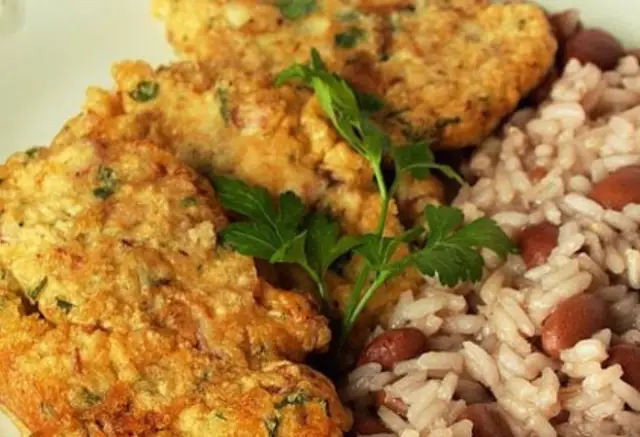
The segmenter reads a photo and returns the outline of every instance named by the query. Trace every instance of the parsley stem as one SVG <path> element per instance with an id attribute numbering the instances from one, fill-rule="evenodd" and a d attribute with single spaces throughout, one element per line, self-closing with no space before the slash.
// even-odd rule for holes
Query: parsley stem
<path id="1" fill-rule="evenodd" d="M 343 327 L 346 327 L 347 321 L 350 317 L 356 307 L 363 288 L 369 275 L 370 271 L 370 267 L 364 262 L 362 268 L 351 292 L 348 303 L 344 313 L 343 323 Z M 346 337 L 348 332 L 344 329 L 341 336 Z"/>
<path id="2" fill-rule="evenodd" d="M 362 290 L 372 269 L 365 263 L 362 268 L 351 292 L 349 299 L 348 304 L 344 313 L 340 344 L 339 349 L 341 349 L 346 340 L 355 320 L 362 311 L 376 290 L 390 275 L 378 275 L 378 277 L 363 296 Z M 395 192 L 397 185 L 395 180 L 390 190 L 387 189 L 380 164 L 371 162 L 379 192 L 381 197 L 380 202 L 380 214 L 378 218 L 376 229 L 376 234 L 380 240 L 384 233 L 384 227 L 390 201 L 390 196 Z M 380 276 L 386 276 L 386 278 L 376 285 Z"/>
<path id="3" fill-rule="evenodd" d="M 380 286 L 381 286 L 393 275 L 387 272 L 382 272 L 376 276 L 376 278 L 361 298 L 353 312 L 349 314 L 344 324 L 344 332 L 346 333 L 350 332 L 356 320 L 364 309 L 369 301 Z"/>
<path id="4" fill-rule="evenodd" d="M 389 196 L 382 172 L 380 164 L 373 165 L 373 169 L 379 192 L 380 192 L 381 200 L 380 216 L 379 216 L 376 230 L 376 234 L 378 237 L 382 237 L 384 230 L 389 203 Z"/>
<path id="5" fill-rule="evenodd" d="M 319 276 L 316 271 L 311 268 L 307 263 L 303 262 L 296 263 L 303 269 L 316 285 L 317 289 L 316 292 L 318 296 L 323 302 L 326 300 L 327 296 L 326 290 L 323 281 Z"/>

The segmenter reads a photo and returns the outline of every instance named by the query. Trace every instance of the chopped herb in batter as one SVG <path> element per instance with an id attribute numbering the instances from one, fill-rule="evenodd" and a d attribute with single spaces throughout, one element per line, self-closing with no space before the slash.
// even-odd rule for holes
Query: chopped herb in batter
<path id="1" fill-rule="evenodd" d="M 40 147 L 34 147 L 25 151 L 25 153 L 27 156 L 27 157 L 31 159 L 37 156 L 39 152 L 42 148 Z"/>
<path id="2" fill-rule="evenodd" d="M 63 299 L 56 297 L 56 304 L 59 309 L 63 312 L 68 314 L 72 309 L 74 306 L 73 304 Z"/>
<path id="3" fill-rule="evenodd" d="M 350 49 L 356 46 L 360 40 L 366 36 L 366 32 L 358 27 L 352 26 L 343 32 L 336 34 L 334 40 L 336 46 L 346 49 Z"/>
<path id="4" fill-rule="evenodd" d="M 217 88 L 216 95 L 219 101 L 220 107 L 220 114 L 224 121 L 226 126 L 228 126 L 231 119 L 231 115 L 229 107 L 228 90 L 224 88 Z"/>
<path id="5" fill-rule="evenodd" d="M 287 406 L 293 405 L 294 406 L 303 404 L 309 400 L 309 398 L 307 394 L 303 392 L 296 392 L 286 396 L 279 402 L 274 405 L 276 409 L 281 409 Z"/>
<path id="6" fill-rule="evenodd" d="M 171 283 L 171 279 L 167 278 L 157 278 L 155 279 L 151 279 L 150 284 L 152 286 L 165 286 L 170 284 Z"/>
<path id="7" fill-rule="evenodd" d="M 137 102 L 144 103 L 152 100 L 156 98 L 158 94 L 159 90 L 159 86 L 156 82 L 148 81 L 140 81 L 134 90 L 129 93 L 130 97 Z"/>
<path id="8" fill-rule="evenodd" d="M 205 369 L 202 373 L 200 377 L 203 381 L 209 381 L 211 377 L 211 370 L 209 369 Z"/>
<path id="9" fill-rule="evenodd" d="M 270 417 L 272 418 L 265 419 L 264 422 L 267 432 L 267 436 L 270 437 L 276 437 L 277 435 L 278 429 L 280 422 L 279 418 L 277 417 Z"/>
<path id="10" fill-rule="evenodd" d="M 91 407 L 96 405 L 100 403 L 102 400 L 101 396 L 98 395 L 85 388 L 83 388 L 82 394 L 82 398 L 85 404 L 86 405 Z"/>
<path id="11" fill-rule="evenodd" d="M 32 300 L 36 300 L 42 291 L 46 286 L 48 281 L 48 277 L 44 277 L 36 286 L 27 292 L 28 297 L 32 299 Z"/>
<path id="12" fill-rule="evenodd" d="M 111 196 L 115 192 L 116 184 L 116 180 L 114 171 L 108 167 L 101 166 L 98 171 L 97 178 L 100 184 L 98 188 L 94 189 L 93 194 L 100 199 L 104 200 Z"/>
<path id="13" fill-rule="evenodd" d="M 317 7 L 316 0 L 278 0 L 276 3 L 283 17 L 290 20 L 294 20 L 302 18 L 312 12 Z"/>
<path id="14" fill-rule="evenodd" d="M 227 420 L 225 416 L 222 412 L 218 411 L 214 411 L 212 415 L 217 419 L 222 421 L 226 421 Z"/>
<path id="15" fill-rule="evenodd" d="M 42 413 L 45 417 L 51 418 L 55 417 L 55 412 L 50 404 L 41 401 L 40 405 L 40 409 Z"/>
<path id="16" fill-rule="evenodd" d="M 196 198 L 192 196 L 188 196 L 181 199 L 180 204 L 181 207 L 185 208 L 193 206 L 197 204 L 197 200 Z"/>
<path id="17" fill-rule="evenodd" d="M 357 20 L 359 15 L 356 11 L 352 10 L 348 10 L 348 11 L 339 12 L 337 15 L 338 20 L 345 22 L 353 21 Z"/>

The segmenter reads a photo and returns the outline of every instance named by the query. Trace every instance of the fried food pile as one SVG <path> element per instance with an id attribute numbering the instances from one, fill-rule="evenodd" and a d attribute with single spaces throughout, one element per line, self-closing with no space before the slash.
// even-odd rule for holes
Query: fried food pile
<path id="1" fill-rule="evenodd" d="M 215 233 L 227 223 L 208 184 L 168 152 L 148 141 L 130 141 L 122 130 L 110 135 L 86 136 L 45 149 L 14 155 L 0 170 L 0 201 L 2 205 L 0 259 L 2 267 L 0 286 L 0 402 L 32 432 L 40 436 L 337 436 L 350 425 L 330 382 L 311 369 L 286 360 L 300 361 L 309 351 L 326 346 L 330 336 L 326 323 L 303 294 L 278 290 L 258 278 L 253 260 L 218 245 Z"/>
<path id="2" fill-rule="evenodd" d="M 521 98 L 534 88 L 553 63 L 556 45 L 543 10 L 532 4 L 493 4 L 488 0 L 445 0 L 423 1 L 399 0 L 334 0 L 265 2 L 258 0 L 153 0 L 154 12 L 165 24 L 168 38 L 178 52 L 191 59 L 221 64 L 242 65 L 250 71 L 279 72 L 293 62 L 306 63 L 311 48 L 316 48 L 331 69 L 337 71 L 361 89 L 383 97 L 391 109 L 390 125 L 408 137 L 419 136 L 438 124 L 448 123 L 443 132 L 441 147 L 456 148 L 477 144 L 493 130 L 501 119 L 514 109 Z"/>
<path id="3" fill-rule="evenodd" d="M 483 0 L 395 1 L 307 1 L 310 10 L 280 9 L 276 4 L 252 0 L 154 0 L 154 11 L 166 23 L 169 39 L 187 59 L 155 69 L 141 61 L 124 61 L 113 66 L 114 90 L 89 88 L 82 113 L 69 121 L 48 148 L 14 155 L 0 170 L 0 361 L 0 402 L 33 436 L 225 436 L 236 437 L 340 436 L 351 424 L 329 380 L 301 364 L 310 352 L 326 349 L 331 337 L 327 322 L 306 294 L 304 281 L 292 281 L 291 291 L 281 290 L 276 280 L 268 283 L 253 261 L 219 244 L 217 234 L 228 222 L 204 176 L 230 176 L 267 189 L 272 194 L 295 191 L 308 208 L 326 210 L 349 235 L 375 231 L 381 201 L 368 163 L 336 133 L 311 92 L 295 85 L 273 87 L 274 74 L 295 61 L 306 62 L 311 48 L 317 48 L 330 67 L 348 79 L 357 89 L 383 98 L 386 108 L 375 117 L 398 144 L 422 139 L 439 130 L 442 148 L 455 148 L 477 143 L 539 82 L 554 59 L 555 43 L 543 12 L 530 4 L 490 5 Z M 419 181 L 403 176 L 386 218 L 384 233 L 398 236 L 426 204 L 443 202 L 443 187 L 434 177 Z M 408 269 L 380 289 L 361 317 L 358 334 L 362 338 L 401 293 L 424 283 L 416 270 Z M 343 309 L 363 261 L 356 256 L 327 278 L 335 310 Z"/>

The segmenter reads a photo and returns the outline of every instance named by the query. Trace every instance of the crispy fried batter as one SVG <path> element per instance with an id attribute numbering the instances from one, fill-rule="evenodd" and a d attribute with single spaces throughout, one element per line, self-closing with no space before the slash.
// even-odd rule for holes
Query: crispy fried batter
<path id="1" fill-rule="evenodd" d="M 0 168 L 1 239 L 0 250 L 0 367 L 0 402 L 36 436 L 273 436 L 306 436 L 340 436 L 350 423 L 330 383 L 312 370 L 285 360 L 301 360 L 309 351 L 326 346 L 330 335 L 326 324 L 303 294 L 278 290 L 258 279 L 253 261 L 216 244 L 216 231 L 227 224 L 208 184 L 168 152 L 145 140 L 128 141 L 129 130 L 122 128 L 97 138 L 79 137 L 68 143 L 58 141 L 53 148 L 17 154 Z"/>
<path id="2" fill-rule="evenodd" d="M 163 67 L 155 71 L 143 62 L 125 62 L 115 66 L 116 92 L 93 89 L 89 91 L 84 114 L 69 123 L 54 142 L 68 143 L 73 138 L 87 136 L 95 139 L 110 138 L 116 133 L 134 140 L 148 138 L 167 147 L 200 172 L 232 176 L 266 188 L 274 195 L 289 190 L 296 192 L 308 206 L 325 208 L 337 219 L 347 233 L 374 232 L 379 214 L 380 199 L 369 164 L 342 140 L 322 114 L 318 104 L 309 92 L 291 87 L 273 88 L 267 75 L 247 74 L 233 68 L 218 68 L 186 62 Z M 361 320 L 373 320 L 405 290 L 414 289 L 423 282 L 417 271 L 407 270 L 404 275 L 389 282 L 370 303 L 368 315 Z M 419 182 L 403 179 L 400 200 L 407 199 L 402 203 L 415 206 L 416 201 L 439 202 L 442 192 L 435 178 Z M 131 94 L 142 83 L 157 83 L 158 93 L 151 101 L 137 102 Z M 404 230 L 393 202 L 386 221 L 386 234 L 396 235 Z M 340 307 L 344 307 L 352 285 L 335 277 L 334 297 Z M 357 277 L 358 260 L 354 260 L 345 270 L 348 280 Z"/>
<path id="3" fill-rule="evenodd" d="M 527 4 L 490 4 L 488 0 L 443 0 L 420 2 L 405 0 L 317 0 L 314 11 L 299 19 L 285 19 L 273 2 L 254 0 L 154 0 L 154 13 L 165 23 L 169 40 L 182 55 L 202 61 L 223 64 L 241 64 L 250 71 L 278 72 L 293 62 L 306 62 L 311 48 L 317 48 L 332 69 L 337 70 L 359 87 L 382 96 L 393 108 L 392 123 L 398 136 L 419 137 L 445 121 L 459 120 L 443 129 L 441 146 L 448 148 L 462 147 L 480 142 L 543 77 L 553 62 L 556 44 L 543 11 L 536 6 Z"/>

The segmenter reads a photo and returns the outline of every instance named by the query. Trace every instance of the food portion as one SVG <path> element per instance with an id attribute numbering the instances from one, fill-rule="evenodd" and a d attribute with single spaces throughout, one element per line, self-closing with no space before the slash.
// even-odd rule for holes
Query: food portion
<path id="1" fill-rule="evenodd" d="M 331 383 L 318 373 L 298 363 L 311 351 L 325 347 L 330 339 L 326 320 L 303 293 L 275 289 L 258 277 L 253 260 L 220 245 L 216 234 L 229 224 L 207 182 L 165 150 L 146 140 L 132 140 L 125 129 L 98 136 L 80 136 L 69 142 L 59 141 L 49 149 L 34 149 L 15 155 L 0 169 L 1 230 L 0 337 L 0 401 L 33 435 L 52 436 L 274 436 L 340 436 L 351 422 L 339 402 Z"/>
<path id="2" fill-rule="evenodd" d="M 271 2 L 250 0 L 154 0 L 154 13 L 165 23 L 169 40 L 180 53 L 189 58 L 218 64 L 239 66 L 250 71 L 265 71 L 275 75 L 294 62 L 305 63 L 311 49 L 316 48 L 331 70 L 339 72 L 361 90 L 382 97 L 389 106 L 384 122 L 394 129 L 398 138 L 413 140 L 424 137 L 434 129 L 442 128 L 442 147 L 455 148 L 478 144 L 494 129 L 500 120 L 514 109 L 521 98 L 534 88 L 552 65 L 556 44 L 543 10 L 532 4 L 492 4 L 487 0 L 468 0 L 416 2 L 403 0 L 387 1 L 292 0 Z"/>
<path id="3" fill-rule="evenodd" d="M 246 73 L 230 68 L 215 68 L 207 65 L 187 62 L 173 64 L 154 70 L 143 62 L 125 62 L 116 65 L 113 71 L 117 89 L 113 92 L 97 89 L 89 89 L 83 113 L 68 123 L 53 143 L 66 143 L 82 136 L 99 140 L 115 136 L 135 140 L 149 139 L 163 146 L 202 174 L 231 177 L 253 186 L 266 188 L 272 197 L 290 191 L 298 196 L 306 207 L 325 211 L 338 222 L 343 233 L 356 235 L 375 232 L 379 221 L 381 199 L 370 164 L 337 133 L 311 92 L 292 85 L 274 86 L 272 77 Z M 399 217 L 400 212 L 416 220 L 421 218 L 424 205 L 441 203 L 443 194 L 441 185 L 433 175 L 417 181 L 407 173 L 399 179 L 397 195 L 390 201 L 384 226 L 384 235 L 399 236 L 404 229 Z M 408 269 L 384 285 L 384 292 L 378 293 L 370 303 L 365 319 L 374 317 L 394 302 L 402 292 L 419 287 L 423 280 L 416 270 Z M 353 284 L 360 271 L 361 261 L 355 258 L 346 264 L 340 276 L 329 272 L 329 288 L 336 306 L 344 310 Z M 407 252 L 405 248 L 398 248 L 398 258 Z"/>
<path id="4" fill-rule="evenodd" d="M 486 254 L 487 268 L 480 283 L 445 287 L 435 279 L 417 293 L 404 293 L 388 320 L 373 333 L 367 346 L 361 352 L 359 366 L 346 377 L 341 390 L 343 400 L 353 408 L 357 436 L 543 436 L 640 436 L 640 325 L 638 295 L 640 284 L 639 198 L 640 128 L 640 66 L 637 57 L 626 56 L 605 72 L 591 63 L 570 60 L 540 106 L 516 112 L 500 133 L 484 142 L 474 154 L 469 167 L 477 182 L 462 189 L 453 205 L 463 210 L 466 222 L 489 216 L 518 243 L 521 253 L 510 255 L 505 264 Z"/>
<path id="5" fill-rule="evenodd" d="M 170 41 L 187 60 L 154 68 L 141 61 L 121 61 L 113 67 L 114 89 L 89 88 L 83 112 L 68 122 L 47 149 L 33 149 L 14 155 L 0 169 L 0 403 L 30 436 L 123 436 L 338 437 L 344 435 L 387 437 L 619 437 L 640 435 L 640 194 L 640 63 L 604 30 L 584 28 L 575 10 L 551 16 L 532 3 L 477 0 L 394 1 L 300 0 L 153 0 L 154 13 L 165 23 Z M 437 161 L 432 148 L 452 149 L 481 144 L 458 171 Z M 433 173 L 460 185 L 451 205 L 445 205 L 444 186 Z M 311 355 L 338 385 L 303 363 Z"/>

